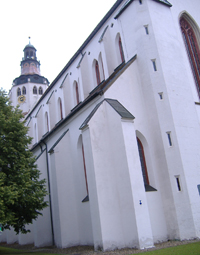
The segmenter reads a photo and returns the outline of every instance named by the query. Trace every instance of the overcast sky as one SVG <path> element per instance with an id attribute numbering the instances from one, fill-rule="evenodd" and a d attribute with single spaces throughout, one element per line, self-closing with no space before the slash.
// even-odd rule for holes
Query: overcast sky
<path id="1" fill-rule="evenodd" d="M 44 76 L 51 82 L 55 79 L 58 74 L 82 44 L 102 18 L 106 14 L 117 0 L 36 0 L 32 1 L 26 0 L 0 0 L 0 73 L 0 87 L 3 87 L 7 92 L 11 88 L 13 80 L 20 75 L 20 61 L 22 60 L 24 47 L 29 43 L 28 37 L 31 36 L 31 43 L 37 50 L 37 59 L 40 60 L 41 75 Z"/>

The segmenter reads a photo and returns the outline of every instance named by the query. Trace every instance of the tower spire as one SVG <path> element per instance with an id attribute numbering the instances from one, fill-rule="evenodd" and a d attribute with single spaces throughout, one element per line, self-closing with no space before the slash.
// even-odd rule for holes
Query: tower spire
<path id="1" fill-rule="evenodd" d="M 24 56 L 21 62 L 21 75 L 36 74 L 41 75 L 40 72 L 40 63 L 37 59 L 36 54 L 36 50 L 34 46 L 32 45 L 30 41 L 31 37 L 29 35 L 28 40 L 29 38 L 29 44 L 26 45 L 24 49 Z"/>

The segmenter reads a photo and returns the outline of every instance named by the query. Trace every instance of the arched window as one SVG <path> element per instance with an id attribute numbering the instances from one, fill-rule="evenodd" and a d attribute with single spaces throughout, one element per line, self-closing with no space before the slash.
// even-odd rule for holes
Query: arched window
<path id="1" fill-rule="evenodd" d="M 33 94 L 37 94 L 37 87 L 35 85 L 33 88 Z"/>
<path id="2" fill-rule="evenodd" d="M 122 45 L 121 38 L 120 35 L 118 41 L 120 54 L 121 60 L 123 63 L 125 59 L 124 58 L 123 46 Z"/>
<path id="3" fill-rule="evenodd" d="M 26 95 L 26 88 L 24 86 L 22 89 L 22 94 L 25 95 Z"/>
<path id="4" fill-rule="evenodd" d="M 85 179 L 86 187 L 87 195 L 89 195 L 88 188 L 87 176 L 86 167 L 85 161 L 84 148 L 83 143 L 82 145 L 82 151 L 83 163 L 84 169 Z"/>
<path id="5" fill-rule="evenodd" d="M 97 60 L 96 59 L 95 65 L 95 69 L 96 75 L 97 85 L 100 84 L 101 81 L 100 76 L 99 65 Z"/>
<path id="6" fill-rule="evenodd" d="M 145 157 L 143 146 L 140 140 L 138 139 L 140 138 L 137 138 L 138 148 L 140 159 L 141 164 L 142 172 L 144 183 L 145 185 L 149 185 L 149 181 L 147 169 Z"/>
<path id="7" fill-rule="evenodd" d="M 198 44 L 197 39 L 195 32 L 193 28 L 189 22 L 186 18 L 182 16 L 180 20 L 180 25 L 184 41 L 187 52 L 189 59 L 192 71 L 196 85 L 199 97 L 200 99 L 200 49 Z"/>
<path id="8" fill-rule="evenodd" d="M 78 84 L 79 83 L 75 82 L 75 87 L 76 101 L 78 105 L 80 101 L 79 96 L 79 91 Z"/>
<path id="9" fill-rule="evenodd" d="M 20 96 L 21 94 L 21 89 L 19 87 L 17 90 L 17 96 Z"/>
<path id="10" fill-rule="evenodd" d="M 39 95 L 41 95 L 43 94 L 43 90 L 42 87 L 39 87 L 39 91 L 38 89 Z"/>

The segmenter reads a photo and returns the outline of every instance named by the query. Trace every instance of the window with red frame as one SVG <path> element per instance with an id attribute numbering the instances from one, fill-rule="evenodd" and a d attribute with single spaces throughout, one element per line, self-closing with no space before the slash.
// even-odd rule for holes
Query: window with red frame
<path id="1" fill-rule="evenodd" d="M 119 42 L 118 40 L 119 46 L 119 48 L 121 60 L 123 63 L 125 59 L 124 58 L 123 46 L 122 45 L 121 37 L 119 35 Z"/>
<path id="2" fill-rule="evenodd" d="M 180 20 L 180 25 L 184 41 L 187 52 L 189 59 L 192 71 L 197 89 L 197 91 L 200 99 L 200 50 L 195 33 L 193 29 L 187 20 L 183 17 Z"/>
<path id="3" fill-rule="evenodd" d="M 60 118 L 62 119 L 63 117 L 62 106 L 62 102 L 60 98 L 59 99 L 60 114 Z"/>
<path id="4" fill-rule="evenodd" d="M 145 157 L 143 146 L 140 140 L 139 139 L 138 137 L 137 140 L 138 146 L 140 161 L 141 163 L 142 173 L 145 186 L 146 184 L 149 185 L 149 181 L 147 169 Z"/>
<path id="5" fill-rule="evenodd" d="M 82 149 L 83 163 L 84 169 L 85 179 L 86 187 L 87 195 L 89 195 L 88 188 L 87 176 L 86 167 L 85 161 L 84 150 L 83 143 L 82 145 Z"/>
<path id="6" fill-rule="evenodd" d="M 79 98 L 79 91 L 78 84 L 79 83 L 75 82 L 75 86 L 76 100 L 78 105 L 80 101 Z"/>
<path id="7" fill-rule="evenodd" d="M 98 61 L 96 61 L 95 66 L 96 77 L 97 81 L 97 85 L 100 84 L 101 81 L 100 76 L 99 66 Z"/>

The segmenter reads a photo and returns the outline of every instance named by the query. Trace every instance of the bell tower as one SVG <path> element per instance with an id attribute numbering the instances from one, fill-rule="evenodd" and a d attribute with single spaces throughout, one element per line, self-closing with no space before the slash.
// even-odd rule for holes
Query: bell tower
<path id="1" fill-rule="evenodd" d="M 9 96 L 13 106 L 15 107 L 19 104 L 19 107 L 23 112 L 24 115 L 28 114 L 34 106 L 38 101 L 48 87 L 49 83 L 48 79 L 42 76 L 41 77 L 40 68 L 40 61 L 37 60 L 36 51 L 37 51 L 35 47 L 30 43 L 30 36 L 29 39 L 29 44 L 26 45 L 23 51 L 24 51 L 24 56 L 20 64 L 21 68 L 21 75 L 18 77 L 14 79 L 11 90 L 10 89 Z"/>

